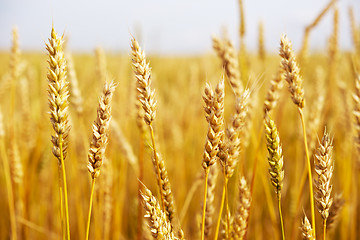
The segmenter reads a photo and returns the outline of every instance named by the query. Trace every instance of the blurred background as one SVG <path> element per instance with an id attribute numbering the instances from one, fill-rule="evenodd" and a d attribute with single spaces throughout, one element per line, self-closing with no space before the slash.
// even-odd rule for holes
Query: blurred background
<path id="1" fill-rule="evenodd" d="M 24 0 L 0 0 L 0 49 L 5 50 L 10 48 L 11 42 L 10 34 L 13 26 L 17 25 L 19 29 L 20 45 L 23 50 L 43 50 L 43 44 L 49 34 L 50 24 L 52 20 L 59 32 L 64 31 L 69 38 L 69 49 L 78 52 L 91 52 L 97 46 L 101 46 L 107 51 L 119 51 L 126 52 L 129 48 L 129 33 L 136 34 L 142 41 L 147 53 L 187 55 L 211 52 L 211 35 L 220 33 L 222 28 L 227 27 L 230 38 L 237 41 L 238 37 L 239 16 L 238 1 L 198 0 L 194 1 L 190 0 L 177 1 L 171 0 L 159 0 L 151 1 L 141 0 L 129 1 L 107 0 L 102 1 L 96 0 L 66 0 L 60 1 L 36 0 L 32 1 Z M 254 0 L 244 2 L 246 26 L 246 42 L 248 50 L 255 50 L 257 46 L 258 23 L 263 20 L 265 29 L 266 51 L 277 52 L 279 39 L 281 33 L 287 33 L 296 49 L 300 47 L 304 28 L 312 21 L 327 3 L 327 0 L 310 0 L 296 1 L 276 0 L 272 1 Z M 349 50 L 351 46 L 351 34 L 349 20 L 347 14 L 348 7 L 353 5 L 356 16 L 360 11 L 360 4 L 358 0 L 340 0 L 337 4 L 340 11 L 340 48 Z M 310 40 L 311 49 L 326 49 L 326 40 L 325 36 L 329 36 L 332 30 L 331 14 L 327 14 L 315 31 L 312 32 Z"/>

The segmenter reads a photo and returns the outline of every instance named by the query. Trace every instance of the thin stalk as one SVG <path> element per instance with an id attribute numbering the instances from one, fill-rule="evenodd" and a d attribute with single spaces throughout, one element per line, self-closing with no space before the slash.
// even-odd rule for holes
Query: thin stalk
<path id="1" fill-rule="evenodd" d="M 315 216 L 315 209 L 314 204 L 313 189 L 312 178 L 311 169 L 311 165 L 309 155 L 307 139 L 305 122 L 304 119 L 303 113 L 301 108 L 298 108 L 301 120 L 303 130 L 305 150 L 307 162 L 308 172 L 309 182 L 310 200 L 311 207 L 312 223 L 313 231 L 315 239 L 316 239 Z"/>
<path id="2" fill-rule="evenodd" d="M 226 227 L 225 232 L 226 239 L 229 239 L 229 235 L 230 221 L 229 211 L 228 198 L 228 185 L 227 187 L 228 182 L 228 178 L 226 177 L 225 170 L 225 166 L 224 169 L 224 181 L 225 197 L 226 214 L 227 225 L 227 229 Z"/>
<path id="3" fill-rule="evenodd" d="M 144 133 L 141 133 L 141 137 L 139 145 L 139 154 L 138 158 L 139 164 L 139 173 L 138 179 L 139 177 L 138 186 L 138 210 L 137 229 L 137 239 L 140 240 L 142 239 L 142 218 L 143 220 L 142 211 L 142 207 L 141 203 L 142 199 L 140 192 L 141 188 L 142 190 L 143 174 L 143 170 L 144 150 Z"/>
<path id="4" fill-rule="evenodd" d="M 326 240 L 326 227 L 327 219 L 324 219 L 323 224 L 323 240 Z"/>
<path id="5" fill-rule="evenodd" d="M 252 198 L 254 186 L 255 181 L 255 177 L 257 169 L 257 165 L 259 157 L 258 156 L 263 136 L 262 131 L 263 125 L 262 123 L 259 133 L 258 137 L 258 141 L 255 143 L 254 144 L 256 147 L 255 156 L 253 166 L 253 170 L 251 179 L 250 192 Z"/>
<path id="6" fill-rule="evenodd" d="M 66 176 L 64 160 L 63 153 L 63 141 L 62 134 L 60 134 L 59 137 L 60 141 L 59 145 L 60 151 L 60 158 L 62 171 L 64 194 L 65 212 L 66 223 L 67 235 L 68 238 L 66 239 L 70 240 L 70 236 L 69 217 L 68 202 L 67 189 Z"/>
<path id="7" fill-rule="evenodd" d="M 300 185 L 298 189 L 299 189 L 298 194 L 296 201 L 296 207 L 294 215 L 295 216 L 297 216 L 301 206 L 301 200 L 303 195 L 304 187 L 306 182 L 307 176 L 307 169 L 305 168 L 304 170 L 300 181 Z M 293 239 L 297 233 L 296 234 L 297 226 L 296 228 L 297 221 L 297 217 L 295 217 L 295 218 L 292 224 L 292 235 Z"/>
<path id="8" fill-rule="evenodd" d="M 282 239 L 285 240 L 285 233 L 283 220 L 281 206 L 281 196 L 279 193 L 278 198 L 278 206 L 279 212 L 280 222 L 282 235 Z"/>
<path id="9" fill-rule="evenodd" d="M 14 202 L 14 198 L 12 184 L 10 176 L 10 170 L 9 163 L 7 155 L 5 151 L 5 143 L 3 139 L 1 139 L 1 150 L 3 162 L 3 166 L 5 179 L 8 195 L 9 214 L 10 216 L 11 234 L 11 238 L 12 240 L 16 240 L 17 238 L 16 223 L 16 219 Z"/>
<path id="10" fill-rule="evenodd" d="M 187 193 L 183 206 L 180 213 L 180 223 L 182 224 L 184 223 L 184 219 L 186 215 L 187 212 L 188 214 L 188 211 L 187 211 L 190 205 L 192 199 L 197 189 L 201 184 L 202 181 L 196 180 L 195 181 L 192 185 L 188 192 Z"/>
<path id="11" fill-rule="evenodd" d="M 205 223 L 206 207 L 207 193 L 208 181 L 209 169 L 210 169 L 209 167 L 205 169 L 205 184 L 204 197 L 203 212 L 202 216 L 201 233 L 201 240 L 204 240 L 204 229 L 205 229 L 204 227 Z"/>
<path id="12" fill-rule="evenodd" d="M 95 182 L 95 178 L 93 178 L 92 181 L 91 191 L 90 195 L 90 199 L 88 215 L 87 225 L 86 232 L 86 238 L 84 239 L 88 240 L 89 238 L 90 225 L 91 217 L 92 206 L 93 200 L 94 190 Z"/>
<path id="13" fill-rule="evenodd" d="M 66 240 L 66 232 L 64 220 L 64 214 L 63 197 L 63 189 L 62 184 L 59 180 L 59 184 L 61 184 L 59 188 L 60 202 L 60 212 L 61 222 L 62 236 L 63 240 Z"/>
<path id="14" fill-rule="evenodd" d="M 157 153 L 155 145 L 154 133 L 152 125 L 150 123 L 149 127 L 151 135 L 153 149 L 155 162 L 156 162 L 157 174 L 158 181 L 160 194 L 161 198 L 161 203 L 162 209 L 164 212 L 165 208 L 164 199 L 163 190 L 161 184 L 161 177 L 159 164 L 157 156 Z"/>
<path id="15" fill-rule="evenodd" d="M 224 205 L 225 199 L 225 186 L 224 184 L 223 190 L 221 202 L 220 209 L 218 217 L 216 229 L 215 233 L 215 237 L 214 240 L 217 240 L 218 238 L 220 226 L 221 221 L 221 217 Z"/>
<path id="16" fill-rule="evenodd" d="M 272 197 L 270 189 L 267 184 L 269 184 L 268 179 L 267 179 L 265 174 L 260 174 L 260 176 L 264 190 L 266 201 L 268 205 L 268 207 L 270 218 L 272 222 L 272 225 L 275 226 L 277 221 L 276 216 L 275 208 L 274 205 L 277 204 L 273 202 L 273 197 Z M 275 228 L 274 226 L 274 233 L 275 231 L 277 238 L 279 234 L 278 228 Z"/>

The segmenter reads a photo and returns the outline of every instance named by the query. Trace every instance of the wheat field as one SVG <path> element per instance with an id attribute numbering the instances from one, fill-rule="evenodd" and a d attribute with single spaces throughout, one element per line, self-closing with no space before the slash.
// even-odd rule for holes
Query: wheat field
<path id="1" fill-rule="evenodd" d="M 245 39 L 245 20 L 241 18 L 239 30 L 239 47 L 225 34 L 212 37 L 213 53 L 191 57 L 148 55 L 136 37 L 129 34 L 129 48 L 126 54 L 106 53 L 100 46 L 91 54 L 72 54 L 67 47 L 67 37 L 53 22 L 42 53 L 21 51 L 21 29 L 14 28 L 8 37 L 13 42 L 10 50 L 0 53 L 0 214 L 0 239 L 273 239 L 360 239 L 359 199 L 360 195 L 360 33 L 359 16 L 350 7 L 348 12 L 339 12 L 335 0 L 331 0 L 315 19 L 309 19 L 309 25 L 304 27 L 302 48 L 295 49 L 286 34 L 278 37 L 279 47 L 272 53 L 265 51 L 264 25 L 259 23 L 258 52 L 247 50 Z M 331 15 L 333 30 L 324 51 L 311 52 L 309 37 L 326 14 Z M 349 19 L 353 45 L 351 50 L 342 50 L 339 46 L 339 14 L 346 14 Z M 244 16 L 242 4 L 240 0 L 239 16 Z"/>

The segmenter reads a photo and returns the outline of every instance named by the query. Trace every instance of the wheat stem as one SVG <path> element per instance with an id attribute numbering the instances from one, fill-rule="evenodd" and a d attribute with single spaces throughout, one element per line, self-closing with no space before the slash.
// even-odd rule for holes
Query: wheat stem
<path id="1" fill-rule="evenodd" d="M 225 186 L 224 184 L 223 190 L 221 202 L 218 218 L 217 223 L 215 234 L 215 236 L 214 240 L 217 240 L 218 239 L 219 229 L 220 229 L 221 217 L 224 205 L 225 199 Z"/>
<path id="2" fill-rule="evenodd" d="M 69 217 L 68 200 L 67 191 L 66 174 L 64 161 L 63 152 L 63 141 L 62 134 L 60 134 L 59 137 L 60 159 L 61 163 L 62 175 L 63 181 L 64 199 L 65 211 L 65 215 L 67 234 L 67 239 L 70 240 L 70 234 Z"/>
<path id="3" fill-rule="evenodd" d="M 141 137 L 139 145 L 139 154 L 138 158 L 139 166 L 139 174 L 138 193 L 138 215 L 137 234 L 137 239 L 140 240 L 142 239 L 142 218 L 143 220 L 142 211 L 143 207 L 142 206 L 142 199 L 141 192 L 142 188 L 143 176 L 144 152 L 144 134 L 142 131 L 141 136 Z"/>
<path id="4" fill-rule="evenodd" d="M 201 234 L 201 239 L 204 240 L 204 236 L 205 222 L 206 206 L 207 193 L 208 181 L 208 177 L 210 168 L 209 167 L 205 169 L 205 186 L 204 195 L 203 212 L 202 217 Z"/>
<path id="5" fill-rule="evenodd" d="M 308 173 L 309 182 L 310 200 L 311 209 L 312 221 L 312 225 L 314 236 L 316 239 L 315 216 L 315 210 L 314 203 L 312 178 L 311 169 L 311 165 L 309 155 L 306 132 L 306 128 L 304 119 L 303 112 L 301 108 L 298 108 L 301 120 L 303 131 L 304 142 L 305 148 L 306 157 L 307 161 Z"/>
<path id="6" fill-rule="evenodd" d="M 326 224 L 327 226 L 326 222 L 327 224 L 327 219 L 324 219 L 323 222 L 323 240 L 326 240 Z"/>
<path id="7" fill-rule="evenodd" d="M 225 229 L 225 233 L 226 239 L 229 239 L 229 235 L 230 221 L 230 216 L 228 202 L 228 185 L 227 187 L 228 182 L 228 178 L 226 176 L 225 172 L 225 168 L 223 168 L 224 170 L 224 182 L 225 196 L 226 218 L 227 224 L 227 228 Z"/>
<path id="8" fill-rule="evenodd" d="M 65 225 L 64 220 L 64 212 L 63 189 L 61 179 L 61 173 L 59 172 L 59 188 L 60 204 L 60 214 L 61 222 L 62 236 L 63 240 L 66 240 L 66 230 L 64 226 Z"/>
<path id="9" fill-rule="evenodd" d="M 155 164 L 156 162 L 157 174 L 159 176 L 157 176 L 159 183 L 159 188 L 161 199 L 161 205 L 162 211 L 166 212 L 165 211 L 164 195 L 163 192 L 162 185 L 160 181 L 162 181 L 159 163 L 159 161 L 155 144 L 154 132 L 153 129 L 152 124 L 149 124 L 149 127 L 151 136 L 152 144 L 154 154 Z"/>
<path id="10" fill-rule="evenodd" d="M 94 191 L 95 183 L 96 178 L 93 178 L 92 181 L 91 191 L 90 198 L 89 209 L 88 213 L 88 217 L 86 231 L 86 238 L 84 239 L 88 240 L 89 239 L 90 225 L 91 217 L 92 207 Z"/>
<path id="11" fill-rule="evenodd" d="M 9 163 L 5 148 L 5 143 L 3 139 L 1 139 L 1 150 L 3 162 L 3 167 L 6 185 L 8 193 L 8 201 L 9 209 L 11 233 L 11 240 L 17 240 L 16 221 L 14 199 L 12 184 L 10 176 L 10 170 Z"/>
<path id="12" fill-rule="evenodd" d="M 280 222 L 282 235 L 282 239 L 285 240 L 285 233 L 283 219 L 281 207 L 281 196 L 282 195 L 278 194 L 278 206 L 279 212 Z"/>

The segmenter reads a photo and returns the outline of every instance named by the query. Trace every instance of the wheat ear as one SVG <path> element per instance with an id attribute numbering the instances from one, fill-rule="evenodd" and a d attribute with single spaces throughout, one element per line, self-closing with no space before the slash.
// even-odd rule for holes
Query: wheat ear
<path id="1" fill-rule="evenodd" d="M 267 93 L 264 103 L 264 114 L 269 113 L 269 115 L 276 106 L 280 97 L 280 91 L 283 87 L 283 77 L 282 68 L 280 67 L 277 72 L 273 77 L 270 82 L 270 86 Z"/>
<path id="2" fill-rule="evenodd" d="M 334 228 L 344 204 L 345 204 L 345 201 L 341 194 L 335 194 L 334 198 L 329 211 L 329 216 L 328 216 L 326 224 L 327 230 Z"/>
<path id="3" fill-rule="evenodd" d="M 213 43 L 213 48 L 222 62 L 222 65 L 224 69 L 228 79 L 228 81 L 234 93 L 237 97 L 240 97 L 243 91 L 243 88 L 240 75 L 238 57 L 233 45 L 233 43 L 228 39 L 224 39 L 222 40 L 213 35 L 212 41 Z"/>
<path id="4" fill-rule="evenodd" d="M 208 179 L 210 168 L 216 161 L 218 152 L 219 151 L 218 146 L 220 141 L 223 137 L 224 115 L 224 79 L 222 78 L 216 87 L 215 92 L 211 89 L 210 85 L 207 84 L 205 88 L 203 97 L 205 104 L 204 111 L 205 109 L 206 119 L 208 123 L 208 129 L 206 141 L 203 156 L 202 166 L 203 166 L 205 173 L 205 180 L 204 201 L 202 217 L 201 234 L 201 239 L 204 239 L 205 224 L 206 206 Z"/>
<path id="5" fill-rule="evenodd" d="M 71 54 L 67 52 L 66 57 L 67 69 L 69 82 L 70 84 L 70 90 L 71 94 L 70 99 L 70 103 L 74 106 L 75 110 L 78 115 L 82 115 L 83 111 L 83 100 L 80 88 L 79 87 L 78 81 L 76 73 L 73 59 Z"/>
<path id="6" fill-rule="evenodd" d="M 150 230 L 153 238 L 156 239 L 162 239 L 167 240 L 176 239 L 172 230 L 171 224 L 170 223 L 167 218 L 166 214 L 162 211 L 158 202 L 149 189 L 144 186 L 143 187 L 144 189 L 141 194 L 143 199 L 143 205 L 146 213 L 145 213 L 144 217 L 148 219 L 149 225 Z"/>
<path id="7" fill-rule="evenodd" d="M 66 225 L 68 239 L 70 239 L 69 218 L 68 207 L 67 190 L 65 166 L 64 161 L 67 154 L 68 138 L 70 127 L 68 117 L 68 99 L 69 95 L 68 88 L 68 83 L 66 79 L 66 64 L 63 51 L 63 37 L 58 37 L 58 36 L 53 27 L 52 26 L 51 35 L 49 39 L 49 43 L 46 43 L 46 49 L 48 52 L 49 59 L 48 61 L 49 65 L 47 77 L 48 79 L 48 94 L 50 113 L 50 119 L 56 135 L 53 135 L 51 140 L 53 144 L 52 152 L 58 160 L 59 168 L 61 168 L 64 194 Z"/>
<path id="8" fill-rule="evenodd" d="M 245 235 L 248 228 L 248 220 L 251 203 L 251 196 L 246 179 L 242 176 L 239 181 L 239 194 L 236 212 L 234 217 L 233 230 L 234 228 L 235 239 L 243 239 Z"/>
<path id="9" fill-rule="evenodd" d="M 280 139 L 278 131 L 273 120 L 272 120 L 268 114 L 265 118 L 265 131 L 267 147 L 269 153 L 268 162 L 270 167 L 269 171 L 272 185 L 274 186 L 278 201 L 279 213 L 281 228 L 282 235 L 282 239 L 285 239 L 284 227 L 282 214 L 281 209 L 281 190 L 283 186 L 284 173 L 283 166 L 283 161 L 282 148 L 280 144 Z"/>
<path id="10" fill-rule="evenodd" d="M 360 75 L 356 73 L 355 80 L 355 87 L 353 95 L 354 105 L 353 113 L 354 119 L 355 137 L 355 144 L 357 148 L 358 153 L 360 153 Z M 359 167 L 360 165 L 360 160 L 357 160 L 357 163 Z"/>
<path id="11" fill-rule="evenodd" d="M 301 229 L 302 231 L 302 236 L 304 240 L 315 240 L 315 238 L 313 234 L 313 230 L 311 225 L 306 215 L 305 214 Z"/>
<path id="12" fill-rule="evenodd" d="M 99 99 L 99 105 L 97 111 L 97 117 L 92 127 L 93 133 L 88 154 L 88 171 L 90 172 L 92 179 L 88 217 L 86 235 L 86 240 L 90 239 L 89 238 L 90 224 L 91 217 L 92 201 L 94 192 L 95 182 L 96 178 L 100 175 L 100 169 L 102 165 L 105 158 L 105 152 L 108 140 L 108 134 L 109 126 L 111 118 L 111 105 L 112 97 L 117 84 L 105 82 L 102 94 Z"/>
<path id="13" fill-rule="evenodd" d="M 300 70 L 296 62 L 295 56 L 292 47 L 291 43 L 285 35 L 282 35 L 280 42 L 280 57 L 282 58 L 281 63 L 283 70 L 285 80 L 288 82 L 288 89 L 291 95 L 293 102 L 301 109 L 303 109 L 305 105 L 304 95 L 304 91 L 302 85 L 303 80 L 300 75 Z"/>
<path id="14" fill-rule="evenodd" d="M 323 239 L 326 240 L 326 222 L 329 215 L 329 211 L 333 200 L 331 196 L 332 186 L 330 182 L 333 173 L 333 169 L 332 150 L 333 146 L 332 145 L 332 141 L 329 135 L 325 130 L 323 137 L 320 143 L 315 156 L 316 160 L 315 161 L 315 171 L 318 177 L 315 181 L 316 191 L 315 197 L 317 205 L 316 204 L 317 208 L 321 215 L 323 219 Z"/>

